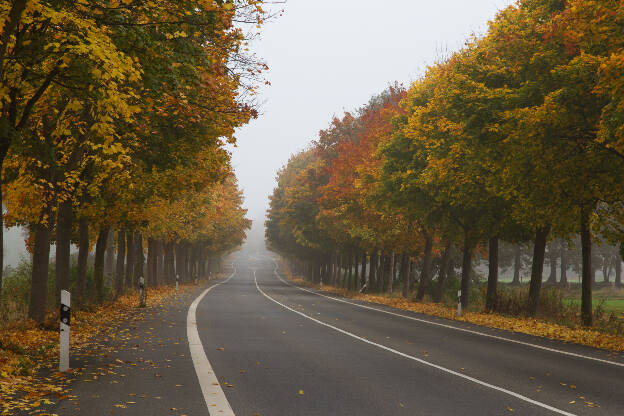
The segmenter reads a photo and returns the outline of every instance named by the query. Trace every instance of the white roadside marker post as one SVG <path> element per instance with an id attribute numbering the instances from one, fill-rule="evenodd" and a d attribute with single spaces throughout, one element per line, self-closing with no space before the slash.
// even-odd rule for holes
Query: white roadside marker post
<path id="1" fill-rule="evenodd" d="M 62 290 L 61 293 L 60 318 L 60 345 L 59 368 L 60 373 L 69 370 L 69 357 L 70 335 L 70 294 L 67 290 Z"/>
<path id="2" fill-rule="evenodd" d="M 179 280 L 179 275 L 176 275 L 176 280 L 175 289 L 176 293 L 178 292 Z"/>
<path id="3" fill-rule="evenodd" d="M 144 288 L 145 282 L 143 277 L 140 277 L 139 280 L 140 298 L 140 302 L 139 307 L 145 307 L 145 292 Z"/>
<path id="4" fill-rule="evenodd" d="M 461 298 L 462 294 L 461 290 L 458 290 L 458 299 L 457 312 L 457 316 L 462 316 Z"/>

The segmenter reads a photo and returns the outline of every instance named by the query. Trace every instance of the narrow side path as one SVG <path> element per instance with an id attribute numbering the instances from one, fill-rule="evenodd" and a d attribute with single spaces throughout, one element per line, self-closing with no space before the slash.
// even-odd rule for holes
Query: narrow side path
<path id="1" fill-rule="evenodd" d="M 73 351 L 70 361 L 70 368 L 78 369 L 70 385 L 70 395 L 62 398 L 50 397 L 56 403 L 52 406 L 42 406 L 38 409 L 18 415 L 47 413 L 61 415 L 187 415 L 208 414 L 190 355 L 187 334 L 187 315 L 190 304 L 202 291 L 220 281 L 212 281 L 180 294 L 161 305 L 136 310 L 134 318 L 121 325 L 118 330 L 110 334 L 104 339 L 97 339 L 86 349 L 79 352 Z"/>

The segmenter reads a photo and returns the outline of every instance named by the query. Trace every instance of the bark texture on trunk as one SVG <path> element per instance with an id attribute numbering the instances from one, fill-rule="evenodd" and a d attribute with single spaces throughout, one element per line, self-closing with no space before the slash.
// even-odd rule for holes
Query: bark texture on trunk
<path id="1" fill-rule="evenodd" d="M 43 322 L 45 318 L 46 309 L 48 274 L 50 245 L 50 227 L 46 224 L 39 223 L 31 227 L 31 232 L 34 233 L 33 261 L 32 268 L 32 277 L 28 317 L 39 323 Z"/>
<path id="2" fill-rule="evenodd" d="M 134 232 L 131 230 L 127 230 L 125 234 L 126 234 L 126 248 L 127 252 L 126 256 L 125 285 L 127 287 L 136 287 L 135 282 L 134 274 L 135 254 L 136 249 L 134 241 Z"/>
<path id="3" fill-rule="evenodd" d="M 568 286 L 567 273 L 567 266 L 568 268 L 567 259 L 567 245 L 566 241 L 562 239 L 560 243 L 560 286 Z"/>
<path id="4" fill-rule="evenodd" d="M 367 265 L 367 256 L 366 251 L 362 252 L 361 265 L 362 263 L 361 272 L 361 287 L 364 287 L 365 284 L 368 289 Z"/>
<path id="5" fill-rule="evenodd" d="M 389 257 L 388 283 L 388 293 L 391 294 L 393 293 L 393 289 L 395 270 L 395 253 L 393 249 Z"/>
<path id="6" fill-rule="evenodd" d="M 138 285 L 138 280 L 140 277 L 144 277 L 144 271 L 145 259 L 143 249 L 143 243 L 142 234 L 139 232 L 135 232 L 134 240 L 135 248 L 135 265 L 134 274 L 135 286 Z"/>
<path id="7" fill-rule="evenodd" d="M 370 263 L 369 282 L 371 291 L 378 291 L 378 281 L 377 277 L 378 263 L 378 253 L 377 249 L 373 249 L 370 256 Z"/>
<path id="8" fill-rule="evenodd" d="M 166 282 L 165 277 L 165 255 L 164 250 L 165 248 L 163 243 L 157 240 L 156 244 L 158 247 L 158 252 L 156 256 L 156 284 L 159 285 Z"/>
<path id="9" fill-rule="evenodd" d="M 104 298 L 104 269 L 105 255 L 110 227 L 108 226 L 103 226 L 100 231 L 97 238 L 96 245 L 94 269 L 94 279 L 96 294 L 96 296 L 98 303 L 102 303 Z"/>
<path id="10" fill-rule="evenodd" d="M 622 285 L 621 275 L 622 269 L 622 260 L 619 254 L 617 256 L 616 254 L 615 265 L 615 285 L 619 287 L 623 286 Z"/>
<path id="11" fill-rule="evenodd" d="M 56 259 L 55 274 L 56 289 L 55 298 L 60 301 L 60 290 L 69 290 L 70 284 L 70 255 L 71 239 L 73 208 L 71 198 L 60 203 L 57 219 L 56 240 L 56 250 L 55 257 Z"/>
<path id="12" fill-rule="evenodd" d="M 581 319 L 584 326 L 591 326 L 593 323 L 592 298 L 592 285 L 593 281 L 592 276 L 591 251 L 591 244 L 590 220 L 591 210 L 582 207 L 581 211 L 580 226 L 582 257 L 582 278 L 581 315 Z"/>
<path id="13" fill-rule="evenodd" d="M 113 288 L 113 281 L 115 265 L 115 238 L 114 233 L 109 230 L 106 247 L 105 257 L 104 264 L 104 269 L 105 283 L 109 288 Z"/>
<path id="14" fill-rule="evenodd" d="M 146 280 L 150 286 L 155 286 L 155 282 L 156 278 L 155 273 L 156 253 L 155 246 L 155 242 L 153 238 L 149 237 L 148 240 L 147 268 L 147 273 Z"/>
<path id="15" fill-rule="evenodd" d="M 124 229 L 120 229 L 117 233 L 117 253 L 115 273 L 115 297 L 119 296 L 123 290 L 124 280 L 124 267 L 126 238 Z"/>
<path id="16" fill-rule="evenodd" d="M 417 300 L 420 301 L 423 299 L 426 292 L 430 284 L 431 277 L 432 259 L 432 250 L 433 242 L 432 238 L 429 234 L 425 234 L 425 244 L 423 256 L 423 262 L 421 276 L 417 293 Z"/>
<path id="17" fill-rule="evenodd" d="M 556 278 L 557 264 L 557 254 L 555 250 L 555 241 L 552 241 L 548 248 L 550 272 L 547 282 L 551 284 L 556 284 L 557 282 Z"/>
<path id="18" fill-rule="evenodd" d="M 346 287 L 349 291 L 351 288 L 353 273 L 353 255 L 351 251 L 350 251 L 348 255 L 348 265 L 347 263 L 348 271 L 348 276 L 346 284 Z"/>
<path id="19" fill-rule="evenodd" d="M 409 294 L 409 266 L 410 256 L 404 252 L 401 256 L 401 263 L 400 272 L 402 283 L 402 297 L 407 298 Z"/>
<path id="20" fill-rule="evenodd" d="M 537 313 L 543 276 L 543 269 L 547 237 L 551 228 L 547 227 L 543 227 L 536 230 L 535 234 L 532 264 L 531 276 L 527 309 L 527 313 L 529 316 L 533 316 Z"/>
<path id="21" fill-rule="evenodd" d="M 88 217 L 84 216 L 79 218 L 79 246 L 77 270 L 77 292 L 79 303 L 86 303 L 86 282 L 87 264 L 89 253 L 89 222 Z"/>
<path id="22" fill-rule="evenodd" d="M 360 281 L 359 266 L 359 257 L 357 253 L 358 252 L 354 252 L 353 258 L 354 260 L 354 290 L 359 290 Z"/>
<path id="23" fill-rule="evenodd" d="M 2 305 L 2 301 L 3 297 L 2 298 L 3 278 L 3 258 L 4 250 L 3 252 L 4 230 L 4 222 L 3 217 L 4 213 L 3 204 L 2 181 L 1 176 L 1 163 L 0 165 L 0 306 Z"/>
<path id="24" fill-rule="evenodd" d="M 184 251 L 181 243 L 177 243 L 175 246 L 175 272 L 178 279 L 178 280 L 182 281 L 184 278 L 183 266 L 184 262 Z"/>
<path id="25" fill-rule="evenodd" d="M 489 239 L 488 283 L 486 297 L 486 310 L 490 311 L 494 310 L 497 302 L 498 265 L 499 243 L 498 238 L 494 237 Z"/>
<path id="26" fill-rule="evenodd" d="M 165 274 L 165 281 L 169 284 L 175 282 L 175 277 L 174 254 L 174 243 L 168 242 L 165 246 L 164 260 Z"/>
<path id="27" fill-rule="evenodd" d="M 514 273 L 512 283 L 514 285 L 519 285 L 520 283 L 521 255 L 521 249 L 519 245 L 514 246 Z"/>

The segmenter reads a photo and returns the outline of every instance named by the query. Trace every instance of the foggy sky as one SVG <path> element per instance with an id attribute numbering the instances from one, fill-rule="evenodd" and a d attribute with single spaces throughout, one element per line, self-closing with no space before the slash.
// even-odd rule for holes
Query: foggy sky
<path id="1" fill-rule="evenodd" d="M 233 150 L 233 164 L 245 195 L 250 218 L 254 220 L 254 233 L 260 235 L 269 196 L 273 189 L 277 170 L 286 163 L 291 154 L 302 149 L 315 139 L 319 130 L 327 127 L 332 117 L 357 108 L 395 81 L 406 84 L 422 75 L 427 66 L 459 49 L 472 33 L 483 34 L 489 21 L 499 9 L 511 4 L 512 0 L 441 0 L 437 1 L 409 0 L 290 0 L 283 6 L 285 14 L 262 28 L 262 36 L 253 46 L 254 51 L 268 63 L 270 69 L 266 76 L 272 85 L 263 89 L 259 100 L 264 101 L 259 118 L 237 132 L 238 147 Z M 24 251 L 22 231 L 14 227 L 5 234 L 5 264 L 15 264 Z"/>
<path id="2" fill-rule="evenodd" d="M 396 80 L 407 85 L 423 74 L 427 66 L 459 49 L 472 33 L 483 34 L 487 27 L 487 21 L 493 18 L 497 11 L 514 2 L 510 0 L 441 0 L 432 2 L 419 0 L 386 0 L 382 2 L 367 0 L 290 0 L 283 6 L 285 14 L 265 26 L 260 40 L 254 44 L 254 51 L 268 63 L 270 70 L 266 75 L 272 85 L 262 89 L 261 98 L 264 102 L 260 117 L 238 131 L 238 147 L 233 150 L 233 163 L 241 186 L 244 190 L 249 216 L 257 226 L 263 223 L 269 194 L 274 190 L 276 171 L 286 163 L 291 154 L 302 149 L 317 136 L 319 130 L 327 127 L 333 115 L 340 115 L 346 110 L 353 110 L 366 103 L 371 96 L 380 92 Z"/>

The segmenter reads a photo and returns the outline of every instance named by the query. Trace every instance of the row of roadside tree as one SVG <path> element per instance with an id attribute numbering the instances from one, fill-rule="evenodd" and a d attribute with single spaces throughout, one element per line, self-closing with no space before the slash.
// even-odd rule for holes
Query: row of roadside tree
<path id="1" fill-rule="evenodd" d="M 265 234 L 271 246 L 293 257 L 313 280 L 335 281 L 338 270 L 361 264 L 350 287 L 391 292 L 397 267 L 405 297 L 414 284 L 409 264 L 417 259 L 421 268 L 415 295 L 420 300 L 433 283 L 432 264 L 436 258 L 440 288 L 445 282 L 451 250 L 461 250 L 461 306 L 469 307 L 472 263 L 476 250 L 487 253 L 489 264 L 485 309 L 493 309 L 497 299 L 499 241 L 534 243 L 526 311 L 534 316 L 539 305 L 546 246 L 550 240 L 579 238 L 582 254 L 582 290 L 581 317 L 584 325 L 592 325 L 592 240 L 605 239 L 614 244 L 624 240 L 624 83 L 624 3 L 616 1 L 548 0 L 523 0 L 499 12 L 483 37 L 469 39 L 461 50 L 427 69 L 426 74 L 406 88 L 395 84 L 357 111 L 335 119 L 307 149 L 293 156 L 278 175 L 278 185 L 271 197 Z"/>
<path id="2" fill-rule="evenodd" d="M 23 226 L 27 231 L 27 246 L 32 255 L 32 276 L 28 317 L 40 322 L 45 319 L 51 244 L 55 244 L 55 294 L 71 286 L 79 304 L 103 300 L 105 291 L 103 275 L 104 255 L 110 233 L 115 235 L 117 258 L 113 294 L 118 294 L 144 276 L 150 286 L 174 281 L 176 273 L 185 280 L 202 274 L 208 258 L 240 244 L 249 225 L 226 145 L 235 143 L 234 130 L 256 116 L 254 91 L 266 66 L 247 51 L 246 44 L 268 16 L 259 0 L 206 1 L 86 0 L 10 0 L 0 4 L 0 161 L 4 226 Z M 86 300 L 87 257 L 95 246 L 94 297 Z M 70 249 L 73 242 L 79 247 L 77 279 L 70 283 Z"/>

